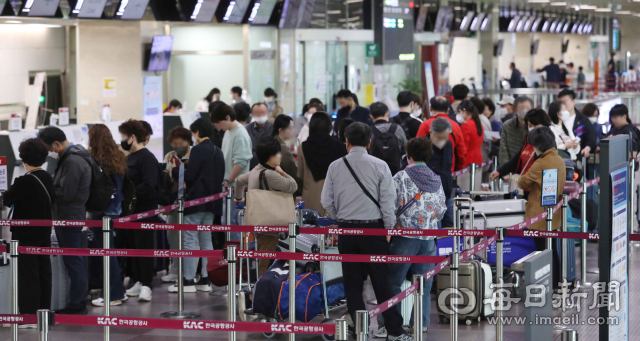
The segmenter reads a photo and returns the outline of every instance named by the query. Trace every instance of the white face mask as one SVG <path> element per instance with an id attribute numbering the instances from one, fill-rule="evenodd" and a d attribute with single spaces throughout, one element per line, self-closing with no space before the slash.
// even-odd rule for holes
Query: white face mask
<path id="1" fill-rule="evenodd" d="M 534 127 L 529 127 L 528 130 L 530 132 L 534 129 L 536 128 Z"/>
<path id="2" fill-rule="evenodd" d="M 443 141 L 432 141 L 433 146 L 434 146 L 439 149 L 442 149 L 446 143 L 448 141 L 444 140 L 441 140 Z"/>
<path id="3" fill-rule="evenodd" d="M 465 122 L 464 118 L 463 118 L 462 114 L 458 113 L 457 115 L 456 113 L 456 121 L 461 124 Z"/>
<path id="4" fill-rule="evenodd" d="M 305 113 L 304 116 L 308 123 L 309 121 L 310 123 L 310 120 L 313 114 Z"/>
<path id="5" fill-rule="evenodd" d="M 520 120 L 524 120 L 524 118 L 526 115 L 527 111 L 525 110 L 521 110 L 519 111 L 518 111 L 517 115 Z"/>
<path id="6" fill-rule="evenodd" d="M 597 122 L 598 117 L 590 117 L 588 118 L 591 123 L 593 124 Z"/>
<path id="7" fill-rule="evenodd" d="M 275 101 L 275 98 L 267 97 L 265 97 L 264 100 L 265 103 L 268 104 L 269 104 Z"/>
<path id="8" fill-rule="evenodd" d="M 59 157 L 58 153 L 56 152 L 55 152 L 52 151 L 48 153 L 48 156 L 52 158 L 57 160 Z"/>
<path id="9" fill-rule="evenodd" d="M 570 115 L 569 111 L 565 111 L 567 110 L 560 112 L 560 118 L 564 121 L 568 121 L 570 117 Z"/>
<path id="10" fill-rule="evenodd" d="M 415 118 L 419 118 L 422 114 L 422 109 L 420 108 L 410 114 L 411 116 Z"/>
<path id="11" fill-rule="evenodd" d="M 266 116 L 257 117 L 253 117 L 253 121 L 254 121 L 258 124 L 264 124 L 268 119 L 269 118 L 265 115 Z"/>
<path id="12" fill-rule="evenodd" d="M 541 154 L 541 153 L 538 149 L 534 148 L 534 151 L 537 156 L 540 156 Z"/>

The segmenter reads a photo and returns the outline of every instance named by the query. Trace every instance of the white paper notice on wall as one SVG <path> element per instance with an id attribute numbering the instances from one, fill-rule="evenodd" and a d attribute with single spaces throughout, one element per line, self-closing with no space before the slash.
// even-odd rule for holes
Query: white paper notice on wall
<path id="1" fill-rule="evenodd" d="M 106 97 L 116 97 L 117 95 L 116 82 L 116 78 L 114 77 L 105 77 L 103 80 L 103 96 Z"/>
<path id="2" fill-rule="evenodd" d="M 7 161 L 6 156 L 0 156 L 0 191 L 4 191 L 8 190 L 8 184 Z"/>
<path id="3" fill-rule="evenodd" d="M 58 110 L 58 125 L 63 126 L 69 125 L 69 108 L 64 107 L 60 107 Z"/>
<path id="4" fill-rule="evenodd" d="M 326 87 L 327 79 L 326 74 L 317 74 L 316 77 L 316 85 L 315 83 L 316 90 L 316 94 L 326 94 Z"/>
<path id="5" fill-rule="evenodd" d="M 102 118 L 103 122 L 111 122 L 111 112 L 110 105 L 106 104 L 102 106 Z"/>
<path id="6" fill-rule="evenodd" d="M 22 128 L 22 119 L 21 115 L 16 113 L 12 113 L 9 120 L 9 131 L 20 131 Z"/>

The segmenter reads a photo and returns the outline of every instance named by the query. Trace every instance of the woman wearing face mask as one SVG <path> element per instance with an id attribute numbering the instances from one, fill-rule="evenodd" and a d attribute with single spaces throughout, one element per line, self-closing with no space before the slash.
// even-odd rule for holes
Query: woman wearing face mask
<path id="1" fill-rule="evenodd" d="M 539 127 L 530 131 L 527 137 L 528 145 L 532 146 L 534 152 L 537 156 L 527 173 L 521 176 L 518 182 L 518 186 L 529 193 L 525 208 L 525 221 L 539 214 L 544 212 L 545 208 L 541 205 L 543 174 L 543 170 L 552 169 L 558 169 L 558 177 L 557 198 L 559 199 L 564 189 L 566 178 L 566 168 L 563 159 L 558 155 L 558 151 L 555 147 L 555 137 L 553 132 L 548 127 Z M 555 288 L 560 279 L 559 273 L 561 268 L 557 251 L 553 251 L 553 283 Z M 542 231 L 546 229 L 546 222 L 542 219 L 528 227 L 532 230 Z M 562 214 L 554 214 L 552 225 L 552 229 L 556 230 L 560 228 L 562 220 Z M 546 249 L 545 238 L 534 238 L 536 248 L 541 251 Z M 553 249 L 556 249 L 557 242 L 552 242 Z"/>
<path id="2" fill-rule="evenodd" d="M 218 101 L 220 97 L 220 90 L 217 88 L 213 88 L 206 97 L 197 102 L 197 103 L 194 110 L 198 112 L 209 112 L 209 105 L 213 102 Z"/>
<path id="3" fill-rule="evenodd" d="M 283 109 L 277 102 L 277 93 L 271 88 L 267 88 L 264 92 L 264 102 L 267 106 L 269 115 L 268 120 L 274 122 L 277 117 L 283 113 Z"/>
<path id="4" fill-rule="evenodd" d="M 311 119 L 316 112 L 324 112 L 324 107 L 322 104 L 314 103 L 310 103 L 307 111 L 304 115 L 307 123 L 305 125 L 301 130 L 297 137 L 295 148 L 297 149 L 301 143 L 306 141 L 309 136 L 310 130 L 310 123 Z"/>
<path id="5" fill-rule="evenodd" d="M 588 103 L 583 107 L 582 111 L 581 111 L 583 115 L 587 116 L 589 120 L 592 124 L 596 133 L 597 140 L 596 141 L 596 152 L 599 152 L 599 147 L 600 141 L 604 138 L 603 127 L 599 122 L 598 124 L 599 109 L 596 104 L 592 103 Z"/>
<path id="6" fill-rule="evenodd" d="M 119 126 L 119 131 L 121 135 L 121 145 L 124 150 L 130 152 L 127 158 L 127 170 L 126 175 L 134 184 L 137 200 L 134 213 L 140 213 L 158 208 L 158 182 L 161 170 L 156 157 L 144 145 L 147 132 L 141 123 L 135 120 L 128 120 Z M 150 302 L 152 297 L 151 286 L 154 274 L 153 258 L 141 257 L 133 257 L 128 259 L 128 264 L 132 265 L 130 273 L 130 282 L 135 284 L 125 293 L 129 296 L 138 297 L 140 302 Z M 153 249 L 154 230 L 122 230 L 127 244 L 127 248 L 136 249 Z M 149 218 L 138 220 L 140 222 L 159 223 L 160 221 L 157 215 Z"/>
<path id="7" fill-rule="evenodd" d="M 285 115 L 280 115 L 274 120 L 272 136 L 281 144 L 281 155 L 282 153 L 281 167 L 286 173 L 296 180 L 298 186 L 298 190 L 293 196 L 297 196 L 301 194 L 302 190 L 302 183 L 297 174 L 298 171 L 296 161 L 286 143 L 287 140 L 291 140 L 295 134 L 293 119 L 289 116 Z"/>
<path id="8" fill-rule="evenodd" d="M 512 174 L 516 174 L 525 175 L 535 160 L 535 154 L 534 149 L 528 141 L 527 135 L 525 135 L 525 140 L 523 145 L 519 152 L 506 163 L 490 174 L 490 180 L 492 181 L 501 176 Z M 533 109 L 526 114 L 524 118 L 525 124 L 530 131 L 538 127 L 549 127 L 551 123 L 547 113 L 541 109 Z M 524 191 L 525 198 L 528 198 L 528 192 Z"/>
<path id="9" fill-rule="evenodd" d="M 548 114 L 553 124 L 549 127 L 555 136 L 556 145 L 560 156 L 565 159 L 577 160 L 577 156 L 580 151 L 580 139 L 575 137 L 573 131 L 565 126 L 563 122 L 569 119 L 570 115 L 569 111 L 565 107 L 563 103 L 559 101 L 555 101 L 549 105 Z"/>
<path id="10" fill-rule="evenodd" d="M 464 137 L 467 153 L 465 156 L 464 168 L 473 163 L 477 165 L 483 163 L 483 155 L 482 151 L 484 140 L 484 131 L 477 108 L 471 100 L 463 100 L 458 107 L 458 115 L 461 116 L 464 122 L 461 126 L 462 133 Z M 461 176 L 458 180 L 460 187 L 466 190 L 470 188 L 470 172 L 468 176 Z M 475 188 L 470 190 L 479 190 L 481 187 L 481 173 L 479 170 L 476 174 Z"/>
<path id="11" fill-rule="evenodd" d="M 607 136 L 626 135 L 632 134 L 633 138 L 632 139 L 633 157 L 635 160 L 640 147 L 640 132 L 630 120 L 627 106 L 623 104 L 617 104 L 610 110 L 609 114 L 612 127 Z M 636 161 L 635 168 L 637 171 L 638 165 Z"/>

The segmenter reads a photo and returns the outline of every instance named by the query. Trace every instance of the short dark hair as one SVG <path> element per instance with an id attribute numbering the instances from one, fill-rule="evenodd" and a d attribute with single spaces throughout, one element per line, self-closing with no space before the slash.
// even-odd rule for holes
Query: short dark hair
<path id="1" fill-rule="evenodd" d="M 343 90 L 339 90 L 336 96 L 336 98 L 352 98 L 352 92 L 346 89 L 341 89 Z"/>
<path id="2" fill-rule="evenodd" d="M 258 106 L 263 105 L 268 108 L 266 104 L 267 103 L 261 102 L 257 102 L 252 105 L 250 109 L 251 109 L 252 112 L 253 110 L 256 106 Z M 235 105 L 241 104 L 242 103 L 239 103 Z"/>
<path id="3" fill-rule="evenodd" d="M 561 98 L 565 96 L 571 96 L 569 97 L 573 100 L 575 100 L 577 96 L 575 92 L 571 89 L 567 88 L 565 88 L 558 94 L 558 98 Z"/>
<path id="4" fill-rule="evenodd" d="M 272 88 L 269 87 L 264 90 L 264 96 L 267 97 L 273 97 L 277 98 L 277 94 L 276 93 Z"/>
<path id="5" fill-rule="evenodd" d="M 171 143 L 174 139 L 181 139 L 188 142 L 191 146 L 193 144 L 191 132 L 190 130 L 185 128 L 181 126 L 178 126 L 171 129 L 167 138 L 167 142 Z"/>
<path id="6" fill-rule="evenodd" d="M 550 57 L 549 60 L 552 64 L 555 60 L 553 57 Z"/>
<path id="7" fill-rule="evenodd" d="M 629 116 L 629 111 L 627 106 L 623 104 L 618 104 L 614 106 L 610 110 L 609 114 L 610 118 L 613 117 L 621 117 L 626 115 L 626 120 L 628 124 L 632 124 L 632 123 Z"/>
<path id="8" fill-rule="evenodd" d="M 485 104 L 480 98 L 476 97 L 473 97 L 470 99 L 471 101 L 478 111 L 479 115 L 483 113 L 486 106 Z"/>
<path id="9" fill-rule="evenodd" d="M 581 67 L 580 65 L 578 68 L 579 71 L 582 71 L 583 69 L 582 65 Z M 632 65 L 631 68 L 633 67 Z"/>
<path id="10" fill-rule="evenodd" d="M 345 137 L 349 142 L 353 146 L 367 147 L 371 140 L 371 136 L 372 132 L 370 126 L 366 124 L 359 122 L 354 122 L 346 128 L 345 133 Z"/>
<path id="11" fill-rule="evenodd" d="M 407 156 L 412 159 L 416 162 L 427 162 L 430 158 L 433 153 L 430 139 L 426 137 L 416 137 L 410 139 L 407 143 L 405 148 Z"/>
<path id="12" fill-rule="evenodd" d="M 546 127 L 549 127 L 551 122 L 549 117 L 545 111 L 543 109 L 535 108 L 526 113 L 524 118 L 525 124 L 530 123 L 535 126 L 540 125 L 542 125 Z"/>
<path id="13" fill-rule="evenodd" d="M 228 105 L 224 103 L 219 103 L 221 104 L 216 105 L 214 109 L 210 115 L 210 119 L 212 123 L 217 123 L 225 120 L 228 115 L 231 121 L 236 121 L 236 114 L 233 108 Z"/>
<path id="14" fill-rule="evenodd" d="M 543 153 L 552 148 L 556 148 L 555 136 L 549 127 L 544 126 L 532 129 L 528 134 L 528 143 L 539 150 L 542 154 Z"/>
<path id="15" fill-rule="evenodd" d="M 135 136 L 138 143 L 144 142 L 146 138 L 147 131 L 139 120 L 129 119 L 120 125 L 118 129 L 120 133 L 130 136 Z"/>
<path id="16" fill-rule="evenodd" d="M 242 95 L 243 88 L 242 90 L 242 88 L 238 86 L 235 86 L 231 88 L 231 92 L 236 94 L 240 96 Z"/>
<path id="17" fill-rule="evenodd" d="M 495 113 L 496 107 L 494 103 L 490 98 L 486 97 L 482 99 L 482 100 L 487 107 L 488 107 L 491 112 L 491 115 L 494 115 Z"/>
<path id="18" fill-rule="evenodd" d="M 349 117 L 347 117 L 340 121 L 338 132 L 338 138 L 340 142 L 345 143 L 346 143 L 345 132 L 348 126 L 355 122 L 355 120 Z"/>
<path id="19" fill-rule="evenodd" d="M 316 110 L 316 112 L 324 112 L 325 110 L 325 109 L 322 103 L 319 103 L 315 102 L 313 103 L 309 103 L 307 109 L 308 112 L 310 110 L 308 109 L 315 108 Z"/>
<path id="20" fill-rule="evenodd" d="M 433 111 L 447 113 L 451 105 L 450 100 L 445 97 L 441 96 L 438 96 L 431 98 L 430 103 L 431 111 Z"/>
<path id="21" fill-rule="evenodd" d="M 194 133 L 197 132 L 200 138 L 210 138 L 213 134 L 213 127 L 211 123 L 205 119 L 203 118 L 198 118 L 197 120 L 193 122 L 190 126 L 190 131 Z"/>
<path id="22" fill-rule="evenodd" d="M 173 107 L 182 108 L 182 106 L 181 102 L 176 99 L 174 99 L 170 101 L 168 107 L 169 108 Z"/>
<path id="23" fill-rule="evenodd" d="M 272 136 L 273 137 L 278 136 L 280 132 L 280 129 L 285 129 L 290 126 L 290 125 L 293 120 L 290 116 L 283 114 L 279 114 L 275 119 L 273 123 Z"/>
<path id="24" fill-rule="evenodd" d="M 209 105 L 209 109 L 208 111 L 210 114 L 213 113 L 213 112 L 218 105 L 223 104 L 225 103 L 217 99 L 217 101 L 212 101 Z"/>
<path id="25" fill-rule="evenodd" d="M 583 107 L 581 112 L 586 116 L 589 117 L 595 116 L 593 115 L 597 113 L 599 114 L 599 109 L 596 104 L 592 103 L 588 103 Z"/>
<path id="26" fill-rule="evenodd" d="M 410 105 L 410 103 L 414 101 L 414 97 L 412 92 L 410 91 L 404 90 L 406 91 L 401 91 L 397 96 L 397 101 L 399 106 L 401 107 L 405 107 L 409 105 Z"/>
<path id="27" fill-rule="evenodd" d="M 311 104 L 315 103 L 323 105 L 323 103 L 320 99 L 316 98 L 312 98 L 310 99 L 308 104 Z"/>
<path id="28" fill-rule="evenodd" d="M 388 106 L 381 102 L 375 102 L 370 105 L 370 112 L 372 117 L 377 118 L 384 117 L 389 111 Z"/>
<path id="29" fill-rule="evenodd" d="M 514 62 L 511 62 L 510 65 L 511 67 L 516 68 L 516 66 Z"/>
<path id="30" fill-rule="evenodd" d="M 152 135 L 153 134 L 153 130 L 151 126 L 147 121 L 141 120 L 139 121 L 145 130 L 146 132 L 145 139 Z"/>
<path id="31" fill-rule="evenodd" d="M 514 109 L 515 110 L 521 102 L 525 102 L 527 101 L 532 105 L 530 106 L 534 107 L 534 103 L 532 99 L 526 96 L 521 95 L 514 99 L 513 107 Z"/>
<path id="32" fill-rule="evenodd" d="M 469 93 L 469 89 L 466 85 L 462 84 L 456 84 L 452 89 L 452 95 L 455 101 L 456 100 L 465 100 Z"/>
<path id="33" fill-rule="evenodd" d="M 39 167 L 45 163 L 49 148 L 41 138 L 32 138 L 22 141 L 18 148 L 19 156 L 22 161 L 30 166 L 35 167 Z"/>
<path id="34" fill-rule="evenodd" d="M 270 137 L 264 139 L 259 142 L 256 148 L 256 153 L 259 163 L 265 165 L 271 157 L 276 155 L 281 152 L 281 146 L 279 142 L 275 139 Z"/>
<path id="35" fill-rule="evenodd" d="M 68 139 L 65 134 L 60 128 L 51 126 L 41 129 L 38 134 L 38 138 L 42 140 L 46 145 L 50 147 L 54 142 L 58 142 L 63 143 Z"/>
<path id="36" fill-rule="evenodd" d="M 330 116 L 326 113 L 322 111 L 312 114 L 309 124 L 309 136 L 319 137 L 323 137 L 329 135 L 332 130 L 332 124 Z"/>
<path id="37" fill-rule="evenodd" d="M 234 104 L 233 109 L 236 115 L 236 120 L 238 121 L 245 122 L 248 120 L 251 113 L 251 107 L 248 103 L 244 102 L 239 102 L 239 103 Z"/>

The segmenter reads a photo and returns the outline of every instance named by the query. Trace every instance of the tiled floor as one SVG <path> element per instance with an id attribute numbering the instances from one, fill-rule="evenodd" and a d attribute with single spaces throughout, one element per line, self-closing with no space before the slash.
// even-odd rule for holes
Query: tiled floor
<path id="1" fill-rule="evenodd" d="M 111 328 L 111 341 L 175 341 L 226 340 L 228 336 L 227 332 L 206 332 L 151 329 Z M 156 283 L 152 303 L 138 303 L 134 298 L 120 307 L 112 307 L 111 316 L 151 317 L 158 318 L 161 312 L 177 309 L 177 295 L 166 292 L 167 284 Z M 226 298 L 217 297 L 202 293 L 185 295 L 185 310 L 198 311 L 201 315 L 201 319 L 212 320 L 226 320 Z M 639 292 L 634 284 L 640 282 L 640 246 L 630 248 L 631 288 L 636 288 L 630 292 L 630 335 L 640 335 L 640 330 L 640 308 L 634 305 L 640 301 Z M 76 341 L 103 340 L 102 327 L 54 326 L 48 340 L 57 341 Z M 459 340 L 495 340 L 495 328 L 484 321 L 467 327 L 462 320 L 459 327 Z M 426 336 L 426 340 L 449 340 L 449 325 L 438 325 L 438 318 L 434 300 L 432 300 L 431 317 L 432 323 Z M 522 340 L 524 336 L 523 326 L 507 325 L 504 329 L 504 340 Z M 597 340 L 598 326 L 576 326 L 580 340 Z M 592 243 L 588 245 L 587 259 L 589 268 L 597 266 L 597 244 Z M 249 333 L 238 333 L 237 340 L 264 340 L 263 334 Z M 37 340 L 36 330 L 20 330 L 20 340 L 29 341 Z M 508 316 L 523 316 L 523 308 L 521 303 L 504 315 Z M 0 340 L 10 340 L 10 328 L 0 328 Z M 585 320 L 587 316 L 597 316 L 597 311 L 583 310 L 580 314 L 580 321 Z M 321 336 L 297 335 L 298 340 L 321 340 Z M 89 313 L 93 315 L 102 315 L 102 308 L 91 307 Z M 373 298 L 372 290 L 369 284 L 365 290 L 365 297 Z M 598 280 L 598 275 L 588 274 L 589 281 L 593 282 Z M 344 309 L 333 313 L 332 317 L 337 318 L 344 314 Z M 576 313 L 575 309 L 566 312 L 564 316 L 570 316 Z M 277 335 L 276 339 L 285 341 L 286 335 Z M 563 312 L 556 310 L 555 315 L 560 316 Z M 586 302 L 592 303 L 591 295 Z M 374 320 L 372 329 L 376 327 Z"/>

